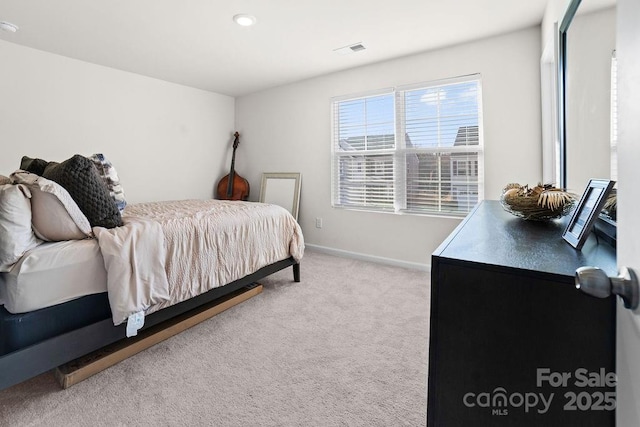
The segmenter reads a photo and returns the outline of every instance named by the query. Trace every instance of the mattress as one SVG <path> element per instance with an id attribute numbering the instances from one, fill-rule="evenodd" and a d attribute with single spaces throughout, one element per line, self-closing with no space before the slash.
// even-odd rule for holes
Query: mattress
<path id="1" fill-rule="evenodd" d="M 107 288 L 107 276 L 102 256 L 97 241 L 92 239 L 44 243 L 29 251 L 14 265 L 10 272 L 0 274 L 0 300 L 8 312 L 16 314 L 28 312 L 52 306 L 79 298 L 88 295 L 106 292 Z"/>

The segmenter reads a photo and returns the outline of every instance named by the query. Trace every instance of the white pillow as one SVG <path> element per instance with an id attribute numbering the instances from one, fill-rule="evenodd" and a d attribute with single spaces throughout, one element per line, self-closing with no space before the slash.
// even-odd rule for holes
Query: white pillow
<path id="1" fill-rule="evenodd" d="M 8 272 L 11 268 L 20 258 L 27 251 L 35 247 L 40 243 L 37 239 L 32 230 L 31 223 L 32 218 L 30 200 L 29 202 L 30 193 L 28 188 L 22 185 L 14 185 L 6 184 L 0 186 L 0 272 Z"/>
<path id="2" fill-rule="evenodd" d="M 50 180 L 25 171 L 16 171 L 11 176 L 13 182 L 26 185 L 31 192 L 31 206 L 33 231 L 40 239 L 48 241 L 79 240 L 93 236 L 89 221 L 69 194 L 62 186 Z"/>

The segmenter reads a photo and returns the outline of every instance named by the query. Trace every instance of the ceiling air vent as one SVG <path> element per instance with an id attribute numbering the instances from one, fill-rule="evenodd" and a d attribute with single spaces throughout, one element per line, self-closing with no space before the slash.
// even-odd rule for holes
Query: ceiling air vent
<path id="1" fill-rule="evenodd" d="M 334 52 L 339 54 L 344 55 L 353 53 L 363 51 L 366 49 L 364 45 L 360 42 L 358 43 L 357 43 L 339 48 L 333 50 Z"/>

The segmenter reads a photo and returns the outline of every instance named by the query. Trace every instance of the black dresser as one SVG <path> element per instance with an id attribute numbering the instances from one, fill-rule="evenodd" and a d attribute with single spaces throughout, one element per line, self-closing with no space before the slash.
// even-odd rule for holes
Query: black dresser
<path id="1" fill-rule="evenodd" d="M 574 284 L 574 271 L 581 266 L 588 265 L 600 267 L 610 276 L 617 274 L 615 249 L 591 235 L 581 251 L 577 251 L 561 238 L 568 219 L 543 222 L 524 221 L 504 211 L 498 201 L 484 201 L 477 206 L 432 255 L 431 319 L 430 324 L 427 425 L 434 427 L 519 426 L 615 426 L 615 299 L 596 299 L 577 290 Z"/>

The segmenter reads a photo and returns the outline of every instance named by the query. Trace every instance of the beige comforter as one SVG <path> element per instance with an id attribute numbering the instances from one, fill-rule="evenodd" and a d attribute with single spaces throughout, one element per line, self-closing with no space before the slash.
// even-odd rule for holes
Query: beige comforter
<path id="1" fill-rule="evenodd" d="M 304 243 L 301 230 L 295 219 L 284 209 L 275 205 L 248 202 L 209 200 L 188 200 L 127 205 L 123 217 L 124 226 L 111 229 L 94 227 L 94 232 L 99 242 L 108 274 L 108 292 L 115 326 L 121 323 L 132 314 L 143 311 L 147 314 L 196 296 L 213 288 L 224 285 L 252 273 L 265 266 L 291 256 L 298 261 L 303 257 Z"/>

